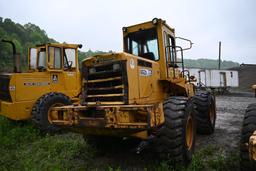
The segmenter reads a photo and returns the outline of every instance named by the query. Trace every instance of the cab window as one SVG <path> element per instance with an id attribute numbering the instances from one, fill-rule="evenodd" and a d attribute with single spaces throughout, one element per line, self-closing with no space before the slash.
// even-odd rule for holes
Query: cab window
<path id="1" fill-rule="evenodd" d="M 30 48 L 29 64 L 29 68 L 32 69 L 36 69 L 37 54 L 37 49 L 35 48 Z"/>
<path id="2" fill-rule="evenodd" d="M 164 36 L 165 50 L 166 62 L 170 65 L 172 66 L 176 64 L 177 60 L 176 62 L 176 56 L 175 43 L 175 39 L 170 35 L 165 32 L 164 31 Z"/>
<path id="3" fill-rule="evenodd" d="M 75 68 L 76 66 L 76 57 L 75 59 L 76 55 L 76 50 L 71 48 L 67 48 L 65 49 L 64 50 L 64 69 L 68 69 Z"/>
<path id="4" fill-rule="evenodd" d="M 46 69 L 46 49 L 45 48 L 41 48 L 39 49 L 38 58 L 38 68 L 45 69 Z"/>
<path id="5" fill-rule="evenodd" d="M 61 48 L 57 47 L 49 47 L 48 52 L 48 58 L 49 68 L 52 69 L 61 69 L 62 67 L 62 63 Z"/>
<path id="6" fill-rule="evenodd" d="M 157 32 L 155 28 L 151 29 L 150 29 L 138 31 L 133 33 L 129 33 L 125 38 L 125 51 L 134 55 L 136 55 L 148 59 L 156 61 L 159 60 L 159 50 L 158 45 Z"/>
<path id="7" fill-rule="evenodd" d="M 136 41 L 132 41 L 132 46 L 131 53 L 138 56 L 139 54 L 139 46 L 137 42 Z"/>

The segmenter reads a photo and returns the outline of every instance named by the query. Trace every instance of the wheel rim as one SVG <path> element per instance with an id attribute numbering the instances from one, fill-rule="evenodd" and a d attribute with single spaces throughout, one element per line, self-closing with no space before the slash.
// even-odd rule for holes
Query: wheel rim
<path id="1" fill-rule="evenodd" d="M 57 120 L 58 118 L 58 114 L 56 113 L 54 114 L 50 112 L 53 107 L 63 106 L 63 104 L 61 103 L 58 103 L 54 104 L 49 108 L 48 113 L 48 122 L 51 123 L 52 123 L 52 120 Z"/>
<path id="2" fill-rule="evenodd" d="M 212 103 L 209 111 L 209 114 L 211 125 L 214 125 L 215 119 L 215 111 L 214 106 Z"/>
<path id="3" fill-rule="evenodd" d="M 193 145 L 194 135 L 194 127 L 193 120 L 191 116 L 190 114 L 189 116 L 186 123 L 186 145 L 189 151 L 191 149 Z"/>

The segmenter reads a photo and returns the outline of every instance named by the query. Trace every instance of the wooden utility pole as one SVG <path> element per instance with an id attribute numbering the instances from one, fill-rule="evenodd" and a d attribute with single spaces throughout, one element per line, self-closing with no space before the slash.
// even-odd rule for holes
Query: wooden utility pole
<path id="1" fill-rule="evenodd" d="M 219 41 L 219 55 L 218 66 L 219 71 L 221 67 L 221 41 Z"/>

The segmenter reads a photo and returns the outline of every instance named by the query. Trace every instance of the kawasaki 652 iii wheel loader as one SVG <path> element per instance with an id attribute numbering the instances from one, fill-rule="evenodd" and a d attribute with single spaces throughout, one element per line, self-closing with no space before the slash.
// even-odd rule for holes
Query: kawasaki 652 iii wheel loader
<path id="1" fill-rule="evenodd" d="M 50 120 L 55 118 L 48 114 L 49 109 L 55 106 L 68 105 L 75 101 L 78 101 L 78 97 L 81 92 L 81 78 L 78 63 L 78 48 L 82 45 L 70 44 L 64 44 L 52 43 L 40 45 L 29 49 L 29 55 L 28 60 L 29 70 L 26 72 L 21 72 L 19 64 L 20 59 L 16 52 L 15 46 L 13 42 L 8 40 L 0 40 L 0 43 L 11 43 L 13 50 L 14 69 L 12 73 L 0 72 L 0 114 L 12 120 L 26 120 L 32 118 L 41 131 L 52 133 L 59 130 L 57 126 L 50 124 Z"/>
<path id="2" fill-rule="evenodd" d="M 115 137 L 136 137 L 145 141 L 150 140 L 154 145 L 155 149 L 160 157 L 167 157 L 177 162 L 186 162 L 190 161 L 194 150 L 196 129 L 196 120 L 199 120 L 198 132 L 209 134 L 213 133 L 216 118 L 215 101 L 211 94 L 204 92 L 196 94 L 188 71 L 184 70 L 183 59 L 183 48 L 176 46 L 174 29 L 167 25 L 165 21 L 156 18 L 151 21 L 123 28 L 123 33 L 124 53 L 115 53 L 93 56 L 83 61 L 82 68 L 82 96 L 80 104 L 52 108 L 50 112 L 52 124 L 68 128 L 72 131 L 80 132 L 90 139 L 97 141 L 103 145 L 106 141 L 115 139 Z"/>

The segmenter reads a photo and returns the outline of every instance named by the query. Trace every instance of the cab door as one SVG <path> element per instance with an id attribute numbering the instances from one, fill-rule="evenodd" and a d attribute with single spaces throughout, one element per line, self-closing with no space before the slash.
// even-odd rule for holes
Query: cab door
<path id="1" fill-rule="evenodd" d="M 76 49 L 72 48 L 64 48 L 63 50 L 64 68 L 64 72 L 63 70 L 65 82 L 64 84 L 66 91 L 74 96 L 76 96 L 79 92 L 80 94 L 80 85 L 81 87 L 80 80 L 80 75 L 78 63 L 78 53 Z"/>
<path id="2" fill-rule="evenodd" d="M 65 84 L 63 73 L 63 51 L 61 47 L 55 46 L 48 46 L 48 67 L 50 83 L 51 87 L 50 88 L 52 92 L 61 92 L 65 91 L 64 82 Z"/>
<path id="3" fill-rule="evenodd" d="M 179 74 L 178 70 L 176 69 L 177 67 L 176 51 L 175 46 L 175 40 L 173 36 L 170 33 L 164 32 L 164 38 L 165 52 L 167 72 L 167 78 L 177 78 Z"/>

